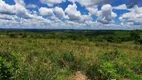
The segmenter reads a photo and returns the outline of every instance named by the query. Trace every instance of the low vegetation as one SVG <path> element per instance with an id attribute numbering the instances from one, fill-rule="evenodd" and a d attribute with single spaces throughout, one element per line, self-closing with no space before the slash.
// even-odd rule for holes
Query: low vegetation
<path id="1" fill-rule="evenodd" d="M 0 34 L 0 80 L 109 80 L 113 79 L 120 80 L 142 80 L 142 31 L 85 31 L 63 32 L 35 32 L 13 31 L 1 31 Z"/>

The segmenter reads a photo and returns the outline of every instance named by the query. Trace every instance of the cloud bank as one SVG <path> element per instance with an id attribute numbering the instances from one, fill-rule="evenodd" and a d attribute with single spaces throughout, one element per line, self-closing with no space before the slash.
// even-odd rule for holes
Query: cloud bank
<path id="1" fill-rule="evenodd" d="M 0 28 L 36 28 L 55 29 L 138 29 L 142 29 L 142 7 L 137 5 L 140 4 L 140 0 L 129 0 L 129 2 L 118 5 L 112 5 L 113 2 L 115 2 L 115 0 L 41 0 L 39 1 L 41 5 L 40 6 L 36 4 L 27 4 L 26 0 L 13 0 L 14 2 L 14 4 L 10 4 L 4 0 L 0 0 Z M 119 11 L 121 11 L 122 10 L 126 11 L 125 12 L 121 14 L 118 15 Z M 62 7 L 63 5 L 67 5 L 66 7 Z"/>

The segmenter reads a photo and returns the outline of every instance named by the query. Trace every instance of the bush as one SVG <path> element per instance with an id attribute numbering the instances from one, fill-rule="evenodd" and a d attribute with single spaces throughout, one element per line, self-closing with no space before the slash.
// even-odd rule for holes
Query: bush
<path id="1" fill-rule="evenodd" d="M 104 79 L 116 79 L 120 77 L 119 73 L 118 75 L 116 68 L 115 70 L 115 65 L 113 63 L 109 62 L 106 62 L 102 63 L 99 67 L 98 71 L 101 75 L 103 78 Z"/>
<path id="2" fill-rule="evenodd" d="M 106 53 L 100 54 L 98 56 L 99 60 L 98 58 L 98 62 L 94 62 L 93 65 L 89 66 L 89 67 L 86 73 L 87 73 L 87 74 L 91 79 L 91 80 L 95 79 L 96 80 L 105 80 L 116 79 L 127 78 L 136 79 L 138 78 L 136 72 L 135 72 L 130 68 L 132 67 L 128 67 L 131 65 L 127 65 L 132 62 L 127 62 L 129 61 L 125 60 L 125 58 L 128 59 L 128 57 L 120 52 L 119 50 L 114 50 L 114 51 Z"/>
<path id="3" fill-rule="evenodd" d="M 142 39 L 140 39 L 136 41 L 136 43 L 141 45 L 142 43 Z"/>
<path id="4" fill-rule="evenodd" d="M 16 73 L 18 70 L 18 65 L 17 61 L 15 57 L 9 53 L 4 52 L 0 52 L 0 79 L 4 80 L 8 80 L 15 79 L 17 74 Z"/>
<path id="5" fill-rule="evenodd" d="M 119 58 L 120 58 L 121 54 L 122 55 L 117 48 L 115 51 L 109 52 L 104 53 L 99 55 L 99 58 L 104 61 L 113 61 Z"/>
<path id="6" fill-rule="evenodd" d="M 12 77 L 13 76 L 11 72 L 10 71 L 10 67 L 9 69 L 3 58 L 1 56 L 0 58 L 0 79 L 3 80 L 10 80 Z"/>
<path id="7" fill-rule="evenodd" d="M 86 57 L 82 56 L 77 56 L 76 54 L 76 56 L 71 52 L 67 53 L 63 53 L 60 58 L 58 62 L 61 67 L 64 68 L 65 68 L 65 67 L 70 69 L 72 72 L 77 71 L 82 71 L 86 69 L 87 65 L 87 61 L 88 59 Z"/>
<path id="8" fill-rule="evenodd" d="M 136 31 L 132 31 L 134 32 L 131 32 L 130 36 L 132 40 L 136 41 L 140 39 L 140 33 Z"/>

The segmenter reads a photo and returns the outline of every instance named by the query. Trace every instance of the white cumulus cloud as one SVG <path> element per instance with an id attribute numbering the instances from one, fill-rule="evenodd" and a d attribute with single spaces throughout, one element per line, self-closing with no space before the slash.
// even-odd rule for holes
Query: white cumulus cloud
<path id="1" fill-rule="evenodd" d="M 127 8 L 126 4 L 124 4 L 114 7 L 113 8 L 113 9 L 122 10 L 127 10 Z"/>
<path id="2" fill-rule="evenodd" d="M 124 24 L 137 25 L 142 25 L 142 7 L 134 6 L 136 7 L 132 8 L 130 12 L 126 13 L 125 13 L 121 16 L 119 17 L 120 21 Z"/>
<path id="3" fill-rule="evenodd" d="M 68 6 L 65 10 L 65 11 L 68 15 L 70 20 L 73 21 L 83 22 L 87 20 L 91 20 L 91 17 L 88 15 L 82 15 L 80 11 L 77 10 L 77 5 L 75 3 L 72 5 L 68 5 Z"/>
<path id="4" fill-rule="evenodd" d="M 96 15 L 96 14 L 98 10 L 98 5 L 101 5 L 110 3 L 112 0 L 70 0 L 68 1 L 75 3 L 73 2 L 78 2 L 79 3 L 87 9 L 91 15 Z"/>
<path id="5" fill-rule="evenodd" d="M 65 13 L 63 9 L 59 7 L 55 7 L 54 11 L 56 16 L 61 19 L 69 19 L 69 18 Z"/>
<path id="6" fill-rule="evenodd" d="M 97 21 L 103 23 L 103 24 L 107 24 L 114 23 L 114 18 L 118 15 L 112 11 L 112 6 L 109 4 L 105 4 L 107 5 L 103 5 L 100 11 L 98 11 L 98 15 L 97 13 L 98 17 Z"/>
<path id="7" fill-rule="evenodd" d="M 67 0 L 40 0 L 40 2 L 48 5 L 49 6 L 53 6 L 54 4 L 58 4 L 66 1 Z"/>
<path id="8" fill-rule="evenodd" d="M 53 16 L 54 15 L 53 10 L 54 9 L 50 9 L 45 7 L 41 7 L 39 10 L 40 15 L 43 16 Z"/>

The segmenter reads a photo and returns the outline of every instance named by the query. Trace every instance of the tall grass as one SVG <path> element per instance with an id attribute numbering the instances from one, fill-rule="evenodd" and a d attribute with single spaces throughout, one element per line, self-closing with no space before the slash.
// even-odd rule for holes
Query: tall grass
<path id="1" fill-rule="evenodd" d="M 77 72 L 79 71 L 83 73 L 86 77 L 92 80 L 99 80 L 116 79 L 121 80 L 126 79 L 137 80 L 141 80 L 142 78 L 142 45 L 138 44 L 134 44 L 136 43 L 134 41 L 122 42 L 121 43 L 115 42 L 101 41 L 103 42 L 93 41 L 89 41 L 89 38 L 82 40 L 76 40 L 65 38 L 65 36 L 61 39 L 54 37 L 56 38 L 41 38 L 37 37 L 33 38 L 30 37 L 26 38 L 17 37 L 13 38 L 4 36 L 0 38 L 0 79 L 5 80 L 67 80 Z M 27 33 L 23 33 L 27 36 L 31 36 L 32 35 Z M 38 35 L 40 35 L 35 33 L 34 32 L 33 36 Z M 89 33 L 88 36 L 92 34 L 94 33 Z M 17 36 L 15 32 L 13 34 Z M 11 34 L 10 32 L 6 35 Z M 46 36 L 46 34 L 43 35 Z M 59 33 L 62 34 L 64 33 Z M 24 34 L 19 34 L 22 35 Z"/>

